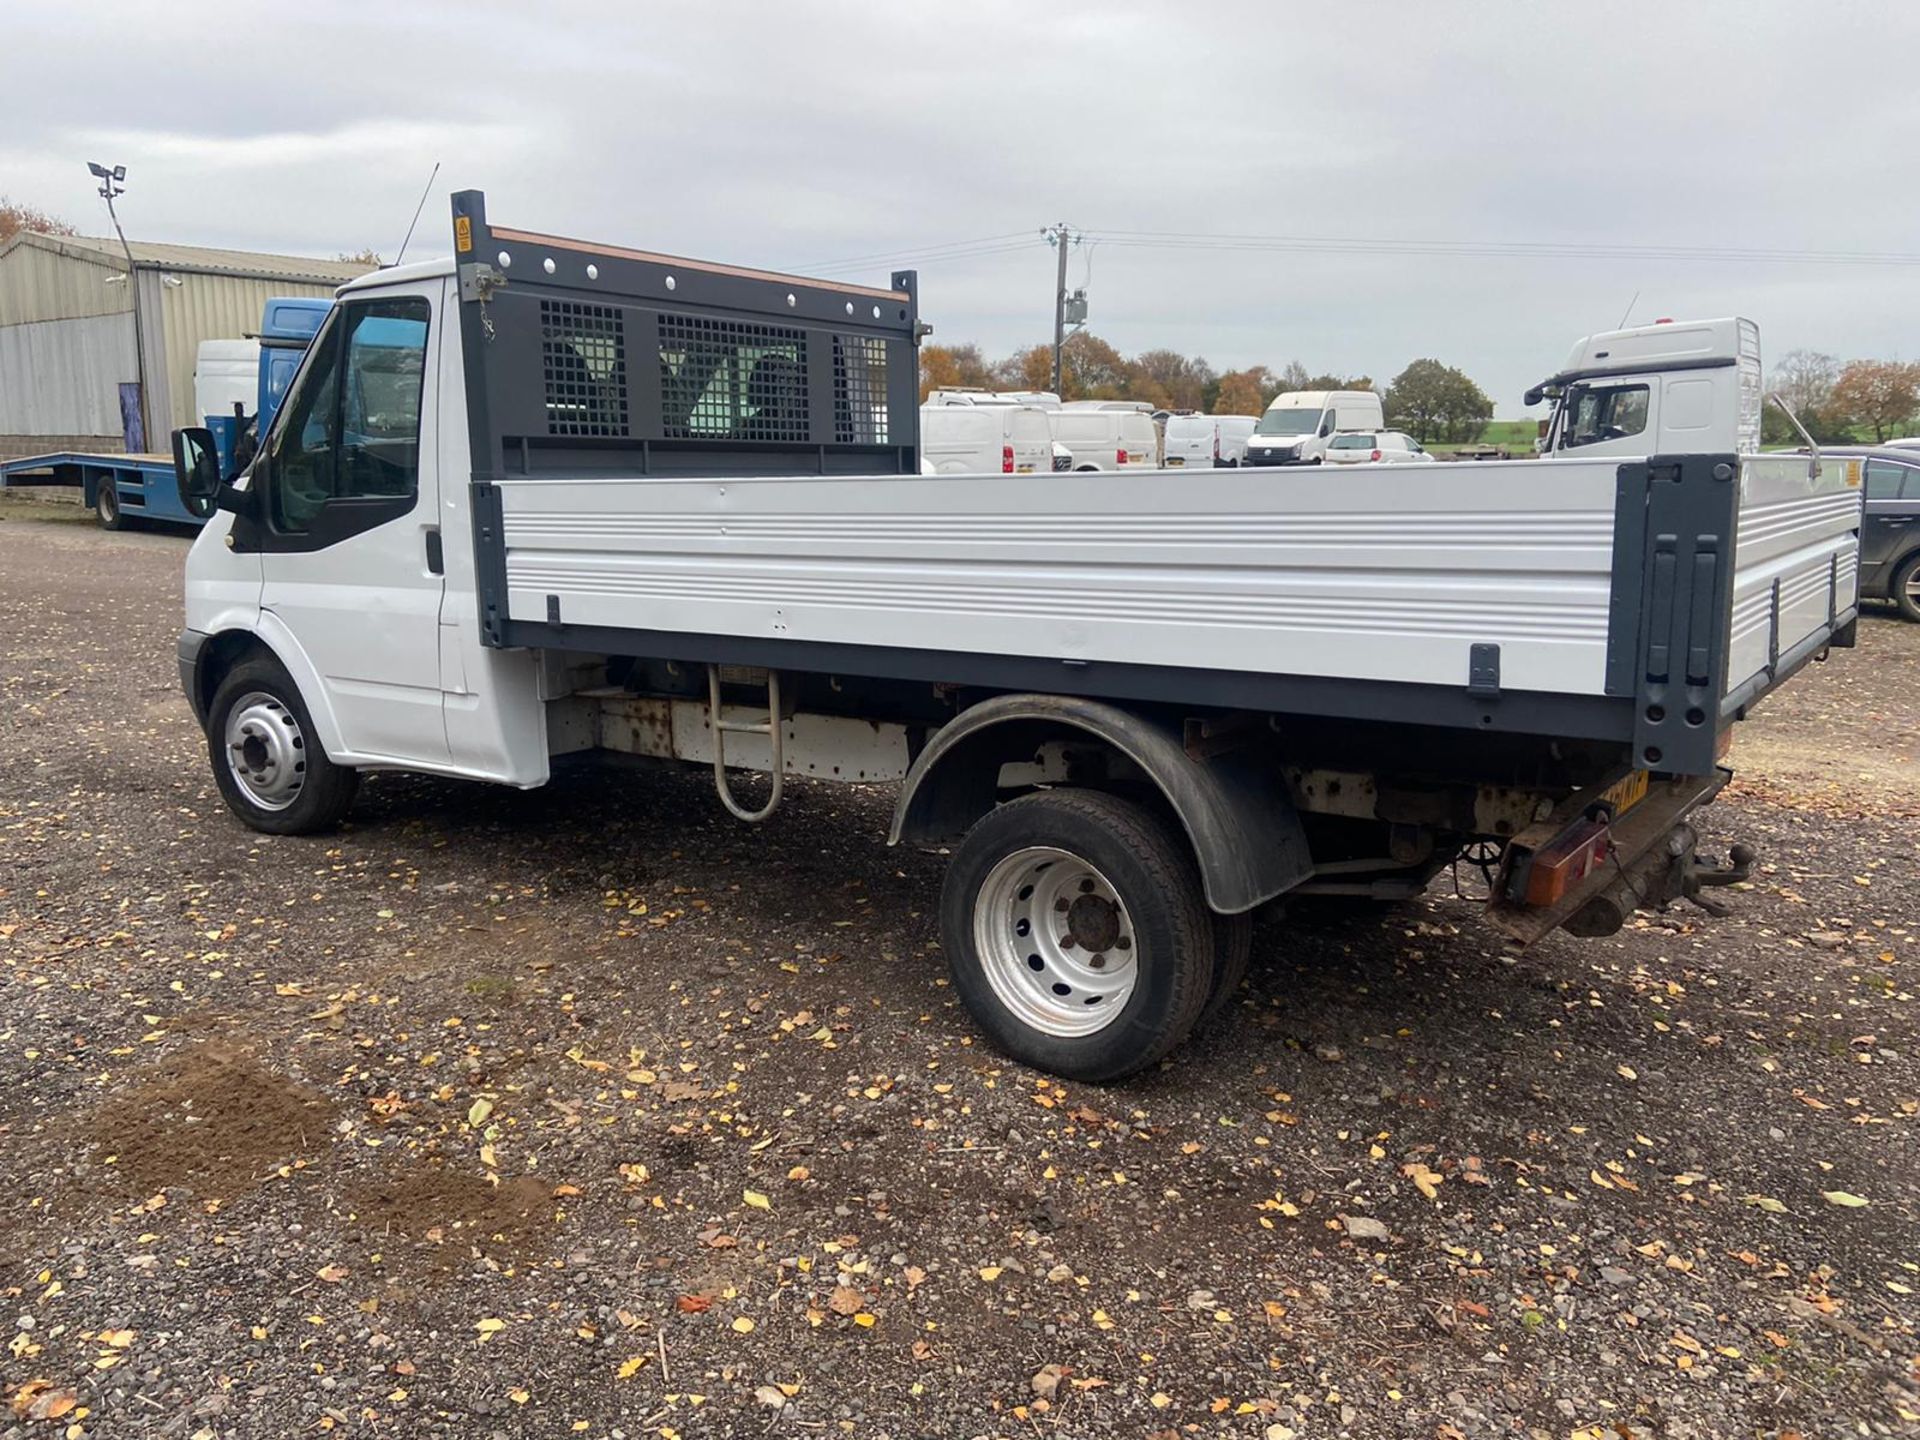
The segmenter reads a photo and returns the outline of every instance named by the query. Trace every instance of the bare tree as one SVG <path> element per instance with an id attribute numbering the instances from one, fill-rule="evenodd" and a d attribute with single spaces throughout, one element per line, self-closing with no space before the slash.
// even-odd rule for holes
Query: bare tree
<path id="1" fill-rule="evenodd" d="M 1769 381 L 1769 389 L 1780 396 L 1798 417 L 1804 418 L 1810 412 L 1824 412 L 1831 407 L 1834 391 L 1841 372 L 1840 362 L 1832 355 L 1801 348 L 1786 352 L 1777 361 Z"/>

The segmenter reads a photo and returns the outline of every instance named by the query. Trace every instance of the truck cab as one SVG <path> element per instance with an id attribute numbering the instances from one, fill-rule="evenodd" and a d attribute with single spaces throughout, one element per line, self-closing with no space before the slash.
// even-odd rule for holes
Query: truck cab
<path id="1" fill-rule="evenodd" d="M 1758 326 L 1747 318 L 1729 317 L 1695 322 L 1658 321 L 1651 325 L 1594 334 L 1576 343 L 1563 369 L 1526 392 L 1528 406 L 1551 400 L 1554 407 L 1540 448 L 1545 454 L 1638 456 L 1717 451 L 1752 454 L 1760 448 L 1762 377 Z"/>

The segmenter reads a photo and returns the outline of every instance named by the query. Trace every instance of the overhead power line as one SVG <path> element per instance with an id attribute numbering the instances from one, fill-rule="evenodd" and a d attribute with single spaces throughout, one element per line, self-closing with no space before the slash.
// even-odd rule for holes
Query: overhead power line
<path id="1" fill-rule="evenodd" d="M 1406 239 L 1344 236 L 1303 236 L 1092 229 L 1088 233 L 1112 247 L 1184 250 L 1350 254 L 1417 255 L 1509 258 L 1591 259 L 1901 266 L 1920 265 L 1920 254 L 1908 252 L 1801 249 L 1567 241 Z"/>

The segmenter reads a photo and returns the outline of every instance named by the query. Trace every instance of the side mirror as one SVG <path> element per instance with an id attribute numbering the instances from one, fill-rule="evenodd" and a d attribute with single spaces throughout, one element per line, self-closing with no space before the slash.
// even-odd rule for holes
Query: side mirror
<path id="1" fill-rule="evenodd" d="M 221 488 L 219 458 L 211 431 L 203 426 L 174 430 L 172 437 L 173 458 L 178 492 L 182 506 L 192 518 L 204 520 L 213 513 Z"/>

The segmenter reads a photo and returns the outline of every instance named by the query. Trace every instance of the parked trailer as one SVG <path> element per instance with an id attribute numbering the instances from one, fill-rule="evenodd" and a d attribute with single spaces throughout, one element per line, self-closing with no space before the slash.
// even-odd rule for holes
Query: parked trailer
<path id="1" fill-rule="evenodd" d="M 0 462 L 0 488 L 50 486 L 81 489 L 84 504 L 94 511 L 103 529 L 117 530 L 130 520 L 197 528 L 204 522 L 183 505 L 171 455 L 62 452 Z M 243 417 L 233 414 L 205 414 L 224 476 L 235 476 L 252 456 L 254 435 L 265 432 L 305 349 L 333 302 L 322 297 L 277 297 L 266 301 L 258 343 L 253 413 Z"/>
<path id="2" fill-rule="evenodd" d="M 1726 783 L 1718 757 L 1749 706 L 1854 630 L 1860 497 L 1843 465 L 1733 454 L 1731 419 L 1702 453 L 1587 456 L 1446 467 L 1359 466 L 1334 485 L 1277 484 L 1270 470 L 927 476 L 917 472 L 916 276 L 865 289 L 491 226 L 477 191 L 454 197 L 454 261 L 391 269 L 344 287 L 249 477 L 222 485 L 205 431 L 176 434 L 182 493 L 213 517 L 189 555 L 179 668 L 224 799 L 244 822 L 267 833 L 314 833 L 345 815 L 362 769 L 402 769 L 535 787 L 558 755 L 607 750 L 709 766 L 725 808 L 751 822 L 775 815 L 786 776 L 899 784 L 891 841 L 951 848 L 940 927 L 957 992 L 992 1040 L 1012 1056 L 1069 1077 L 1110 1080 L 1157 1061 L 1234 993 L 1248 960 L 1251 910 L 1283 894 L 1407 895 L 1475 845 L 1499 849 L 1490 918 L 1520 942 L 1563 925 L 1586 934 L 1745 872 L 1699 864 L 1688 816 Z M 737 791 L 743 769 L 769 776 L 752 798 Z"/>

